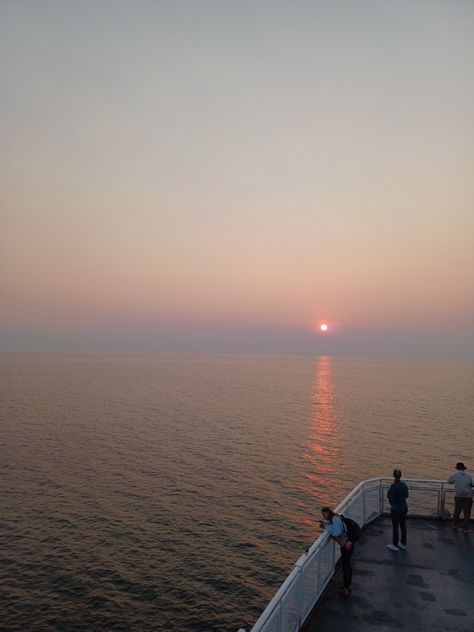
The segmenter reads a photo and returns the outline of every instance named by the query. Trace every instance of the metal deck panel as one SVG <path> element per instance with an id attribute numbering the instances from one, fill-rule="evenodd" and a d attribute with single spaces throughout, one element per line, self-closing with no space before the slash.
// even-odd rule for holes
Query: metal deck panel
<path id="1" fill-rule="evenodd" d="M 362 531 L 361 539 L 353 555 L 353 593 L 349 598 L 338 595 L 343 578 L 338 574 L 303 629 L 307 632 L 360 632 L 402 630 L 474 632 L 474 532 L 472 528 L 468 534 L 453 530 L 449 521 L 410 518 L 407 524 L 408 534 L 406 551 L 392 552 L 385 547 L 391 541 L 391 518 L 386 516 L 378 519 Z"/>

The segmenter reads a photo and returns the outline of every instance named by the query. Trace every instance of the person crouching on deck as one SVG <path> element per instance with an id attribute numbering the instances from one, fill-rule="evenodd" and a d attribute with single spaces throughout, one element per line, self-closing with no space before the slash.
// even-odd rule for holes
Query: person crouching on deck
<path id="1" fill-rule="evenodd" d="M 345 527 L 340 517 L 334 513 L 332 509 L 324 506 L 321 510 L 323 520 L 320 523 L 321 528 L 324 528 L 331 538 L 337 542 L 340 546 L 341 556 L 341 562 L 343 573 L 343 587 L 341 590 L 341 594 L 348 597 L 352 591 L 351 585 L 352 579 L 351 559 L 353 550 L 353 543 L 348 539 Z"/>

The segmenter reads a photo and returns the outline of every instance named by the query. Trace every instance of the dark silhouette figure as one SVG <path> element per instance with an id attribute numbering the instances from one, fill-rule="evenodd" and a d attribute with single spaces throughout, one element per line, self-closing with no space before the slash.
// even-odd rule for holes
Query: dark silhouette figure
<path id="1" fill-rule="evenodd" d="M 394 481 L 388 490 L 387 497 L 390 503 L 391 510 L 392 530 L 392 544 L 388 544 L 386 547 L 393 551 L 399 551 L 399 549 L 406 549 L 407 545 L 407 537 L 406 520 L 408 509 L 406 500 L 409 495 L 408 488 L 405 482 L 401 480 L 401 470 L 395 468 L 393 471 Z"/>

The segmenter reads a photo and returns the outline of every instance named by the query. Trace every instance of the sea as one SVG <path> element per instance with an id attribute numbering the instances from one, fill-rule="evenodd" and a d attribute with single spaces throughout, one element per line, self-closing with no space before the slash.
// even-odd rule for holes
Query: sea
<path id="1" fill-rule="evenodd" d="M 93 631 L 97 630 L 235 632 L 241 627 L 249 630 L 305 549 L 319 536 L 320 507 L 324 505 L 336 506 L 361 479 L 390 474 L 398 466 L 406 477 L 446 479 L 458 460 L 474 467 L 474 363 L 359 358 L 238 355 L 104 355 L 4 354 L 0 356 L 1 425 L 0 496 L 0 629 L 11 631 Z"/>

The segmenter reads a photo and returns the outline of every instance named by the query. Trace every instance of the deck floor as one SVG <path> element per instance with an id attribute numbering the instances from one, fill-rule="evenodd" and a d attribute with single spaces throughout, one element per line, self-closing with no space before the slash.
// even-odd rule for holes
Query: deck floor
<path id="1" fill-rule="evenodd" d="M 408 520 L 407 551 L 391 552 L 385 545 L 391 542 L 391 517 L 382 517 L 363 530 L 361 539 L 353 555 L 353 593 L 349 598 L 338 595 L 343 580 L 339 573 L 304 628 L 304 632 L 360 632 L 401 630 L 474 632 L 474 529 L 467 534 L 452 529 L 449 522 L 435 521 L 412 518 Z"/>

